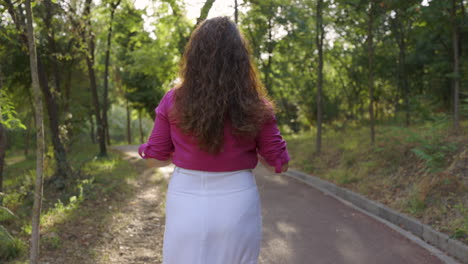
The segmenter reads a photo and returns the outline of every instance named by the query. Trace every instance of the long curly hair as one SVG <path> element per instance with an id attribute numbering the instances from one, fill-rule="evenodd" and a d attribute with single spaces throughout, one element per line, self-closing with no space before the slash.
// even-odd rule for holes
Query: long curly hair
<path id="1" fill-rule="evenodd" d="M 193 135 L 201 149 L 213 154 L 223 151 L 224 127 L 226 119 L 230 120 L 234 135 L 254 138 L 264 122 L 274 114 L 275 108 L 259 78 L 258 73 L 251 59 L 251 52 L 247 42 L 235 24 L 228 17 L 217 17 L 204 21 L 195 28 L 187 44 L 181 61 L 180 74 L 181 83 L 177 86 L 174 92 L 175 99 L 172 114 L 178 118 L 177 127 L 185 133 Z"/>

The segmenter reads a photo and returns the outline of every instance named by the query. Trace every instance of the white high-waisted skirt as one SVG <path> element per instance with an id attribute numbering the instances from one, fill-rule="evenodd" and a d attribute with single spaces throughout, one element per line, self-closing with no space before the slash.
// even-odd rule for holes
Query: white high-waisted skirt
<path id="1" fill-rule="evenodd" d="M 227 172 L 208 172 L 191 170 L 175 167 L 174 171 L 169 183 L 166 200 L 166 221 L 163 245 L 163 264 L 257 264 L 262 236 L 262 227 L 261 208 L 258 190 L 252 169 Z"/>

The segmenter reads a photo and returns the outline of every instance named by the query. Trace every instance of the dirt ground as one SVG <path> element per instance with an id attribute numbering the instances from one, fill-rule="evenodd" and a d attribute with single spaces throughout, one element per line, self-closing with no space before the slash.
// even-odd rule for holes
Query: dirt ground
<path id="1" fill-rule="evenodd" d="M 115 264 L 123 263 L 127 264 L 162 263 L 162 244 L 164 229 L 164 199 L 167 180 L 172 168 L 166 168 L 162 170 L 147 169 L 142 161 L 130 156 L 126 157 L 136 168 L 142 172 L 131 184 L 133 189 L 130 195 L 125 195 L 112 201 L 107 198 L 98 199 L 86 205 L 81 214 L 73 218 L 72 222 L 68 223 L 66 228 L 62 228 L 56 233 L 47 234 L 51 240 L 55 236 L 59 237 L 60 244 L 55 248 L 45 248 L 41 253 L 41 263 L 46 264 Z"/>

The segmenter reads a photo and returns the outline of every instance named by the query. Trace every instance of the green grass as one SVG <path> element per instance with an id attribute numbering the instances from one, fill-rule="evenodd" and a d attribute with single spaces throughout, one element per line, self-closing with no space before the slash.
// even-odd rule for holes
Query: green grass
<path id="1" fill-rule="evenodd" d="M 463 241 L 468 244 L 468 187 L 464 181 L 462 173 L 455 168 L 468 166 L 460 155 L 467 151 L 468 137 L 462 134 L 455 135 L 451 130 L 451 122 L 445 118 L 440 118 L 434 121 L 422 123 L 408 127 L 402 127 L 394 125 L 380 125 L 376 127 L 376 142 L 374 146 L 370 142 L 370 132 L 368 127 L 349 127 L 335 131 L 328 129 L 323 134 L 322 153 L 318 156 L 315 152 L 315 132 L 311 131 L 295 135 L 285 136 L 292 159 L 289 166 L 310 173 L 344 187 L 351 189 L 400 211 L 418 218 L 422 221 Z M 464 122 L 461 127 L 468 128 L 468 122 Z"/>
<path id="2" fill-rule="evenodd" d="M 82 214 L 91 212 L 81 209 L 84 203 L 117 195 L 123 196 L 131 192 L 130 182 L 140 173 L 137 169 L 127 161 L 122 159 L 118 153 L 110 151 L 108 157 L 102 158 L 96 158 L 98 150 L 96 146 L 89 144 L 81 144 L 72 149 L 69 155 L 69 160 L 73 170 L 70 178 L 66 180 L 66 188 L 60 191 L 49 185 L 44 186 L 44 192 L 43 208 L 41 216 L 41 233 L 46 234 L 41 239 L 41 246 L 53 249 L 61 246 L 60 236 L 54 235 L 57 231 L 57 227 L 65 225 Z M 5 193 L 3 205 L 11 210 L 17 215 L 17 219 L 1 221 L 0 224 L 4 225 L 10 232 L 15 231 L 15 236 L 12 242 L 7 243 L 0 240 L 0 248 L 6 250 L 0 252 L 0 260 L 20 259 L 25 257 L 27 242 L 31 233 L 31 228 L 30 224 L 35 174 L 35 157 L 29 157 L 25 159 L 15 153 L 8 153 L 7 160 L 9 164 L 5 169 L 5 176 L 4 187 Z M 45 165 L 45 182 L 50 179 L 54 170 L 54 161 L 46 158 Z"/>

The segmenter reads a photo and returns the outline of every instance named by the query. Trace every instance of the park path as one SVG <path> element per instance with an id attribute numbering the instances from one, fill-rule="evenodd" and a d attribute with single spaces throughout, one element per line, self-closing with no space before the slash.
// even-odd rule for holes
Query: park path
<path id="1" fill-rule="evenodd" d="M 254 171 L 262 202 L 263 232 L 263 239 L 260 260 L 260 264 L 397 264 L 436 264 L 443 262 L 413 242 L 387 226 L 319 191 L 303 183 L 283 175 L 273 174 L 261 167 L 257 167 Z M 133 157 L 138 157 L 136 146 L 123 146 L 118 149 Z M 170 166 L 161 169 L 169 177 L 172 170 Z"/>

